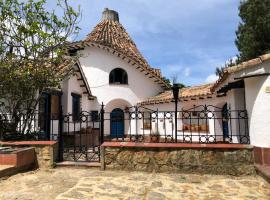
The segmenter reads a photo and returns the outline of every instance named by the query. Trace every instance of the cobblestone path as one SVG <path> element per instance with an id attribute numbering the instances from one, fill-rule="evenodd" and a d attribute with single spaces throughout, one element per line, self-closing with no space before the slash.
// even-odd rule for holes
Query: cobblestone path
<path id="1" fill-rule="evenodd" d="M 112 200 L 116 199 L 131 200 L 139 200 L 143 199 L 148 200 L 179 199 L 183 199 L 198 200 L 202 199 L 209 200 L 243 200 L 256 200 L 270 200 L 270 185 L 260 177 L 256 176 L 234 177 L 226 176 L 171 174 L 163 174 L 132 172 L 107 171 L 103 172 L 98 170 L 90 169 L 60 168 L 51 170 L 39 170 L 26 173 L 18 174 L 7 179 L 0 180 L 0 199 L 3 200 L 44 200 L 56 199 L 59 200 L 73 200 L 77 199 L 84 200 L 100 199 L 105 200 L 107 199 Z"/>

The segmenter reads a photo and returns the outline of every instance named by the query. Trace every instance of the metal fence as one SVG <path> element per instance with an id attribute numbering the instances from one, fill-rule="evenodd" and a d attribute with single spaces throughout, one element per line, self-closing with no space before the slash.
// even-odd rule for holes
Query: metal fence
<path id="1" fill-rule="evenodd" d="M 76 119 L 73 114 L 63 114 L 61 111 L 57 116 L 37 111 L 28 112 L 26 111 L 21 111 L 14 114 L 0 113 L 0 140 L 10 141 L 37 140 L 50 140 L 59 141 L 59 156 L 60 160 L 81 161 L 100 161 L 100 130 L 99 132 L 100 124 L 99 115 L 95 116 L 92 113 L 84 111 L 80 112 Z"/>
<path id="2" fill-rule="evenodd" d="M 72 114 L 64 114 L 61 112 L 56 116 L 49 115 L 36 111 L 29 114 L 29 112 L 20 112 L 15 115 L 0 113 L 0 140 L 55 140 L 59 141 L 60 147 L 59 155 L 61 160 L 90 161 L 99 161 L 100 157 L 100 145 L 105 141 L 120 141 L 133 142 L 156 143 L 228 143 L 249 144 L 250 142 L 248 127 L 248 118 L 246 110 L 232 110 L 229 108 L 221 108 L 210 105 L 197 106 L 187 110 L 173 111 L 152 110 L 144 107 L 133 107 L 123 110 L 119 109 L 115 109 L 111 112 L 105 112 L 103 104 L 100 111 L 94 115 L 90 112 L 83 111 L 76 117 Z"/>
<path id="3" fill-rule="evenodd" d="M 171 111 L 153 110 L 141 107 L 133 107 L 128 111 L 114 110 L 110 113 L 104 112 L 104 130 L 105 140 L 110 141 L 150 142 L 173 143 L 234 143 L 249 144 L 250 140 L 248 130 L 248 118 L 246 110 L 234 110 L 221 108 L 210 105 L 205 105 L 203 106 L 197 106 L 187 110 Z"/>

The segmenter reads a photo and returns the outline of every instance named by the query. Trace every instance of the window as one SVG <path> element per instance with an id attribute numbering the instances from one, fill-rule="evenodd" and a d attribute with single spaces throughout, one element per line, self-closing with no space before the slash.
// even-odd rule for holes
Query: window
<path id="1" fill-rule="evenodd" d="M 120 68 L 116 68 L 110 72 L 109 79 L 109 83 L 112 84 L 128 84 L 128 77 L 126 71 Z"/>
<path id="2" fill-rule="evenodd" d="M 144 112 L 143 115 L 143 128 L 146 129 L 151 129 L 151 113 L 149 112 Z"/>
<path id="3" fill-rule="evenodd" d="M 73 121 L 79 121 L 80 117 L 81 103 L 81 95 L 79 95 L 74 93 L 70 94 L 72 95 L 72 115 Z"/>

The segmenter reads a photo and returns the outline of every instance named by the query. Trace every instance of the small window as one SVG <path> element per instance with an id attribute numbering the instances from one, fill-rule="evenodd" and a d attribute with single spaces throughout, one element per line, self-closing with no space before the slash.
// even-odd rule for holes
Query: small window
<path id="1" fill-rule="evenodd" d="M 81 95 L 76 94 L 72 93 L 71 96 L 72 94 L 72 115 L 73 121 L 79 121 L 80 117 L 81 103 Z"/>
<path id="2" fill-rule="evenodd" d="M 93 122 L 97 122 L 99 118 L 98 113 L 98 111 L 93 111 L 95 110 L 91 111 L 91 121 Z"/>
<path id="3" fill-rule="evenodd" d="M 144 112 L 143 115 L 143 129 L 151 129 L 151 113 L 149 112 Z"/>
<path id="4" fill-rule="evenodd" d="M 109 79 L 109 83 L 112 84 L 128 84 L 128 77 L 126 71 L 120 68 L 117 68 L 115 69 L 110 72 Z"/>

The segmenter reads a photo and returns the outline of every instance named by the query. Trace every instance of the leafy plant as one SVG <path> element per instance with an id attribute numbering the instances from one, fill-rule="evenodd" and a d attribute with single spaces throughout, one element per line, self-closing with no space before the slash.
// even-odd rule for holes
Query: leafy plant
<path id="1" fill-rule="evenodd" d="M 266 53 L 270 53 L 270 11 L 269 13 L 270 7 L 270 0 L 242 0 L 239 9 L 239 15 L 242 21 L 240 23 L 236 32 L 237 37 L 235 43 L 240 53 L 238 62 L 240 62 L 252 59 Z"/>
<path id="2" fill-rule="evenodd" d="M 26 1 L 12 0 L 0 0 L 0 100 L 4 102 L 1 106 L 2 112 L 10 114 L 9 127 L 10 131 L 16 131 L 17 126 L 24 115 L 24 129 L 25 131 L 33 119 L 34 112 L 37 108 L 42 92 L 46 91 L 51 88 L 59 88 L 62 80 L 67 76 L 71 74 L 73 66 L 76 61 L 77 57 L 67 57 L 67 48 L 69 44 L 68 39 L 76 35 L 79 29 L 77 25 L 80 17 L 80 8 L 76 11 L 68 4 L 68 0 L 59 0 L 56 7 L 57 11 L 50 11 L 46 10 L 46 0 L 30 0 Z"/>

